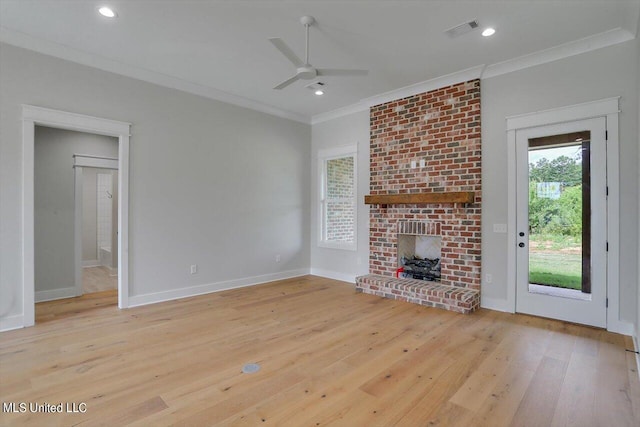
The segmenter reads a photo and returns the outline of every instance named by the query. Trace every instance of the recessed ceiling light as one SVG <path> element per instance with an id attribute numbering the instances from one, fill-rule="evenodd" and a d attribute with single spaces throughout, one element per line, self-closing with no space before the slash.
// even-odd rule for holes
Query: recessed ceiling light
<path id="1" fill-rule="evenodd" d="M 324 94 L 324 91 L 323 91 L 319 89 L 314 92 L 315 95 L 320 96 Z"/>
<path id="2" fill-rule="evenodd" d="M 493 28 L 489 27 L 484 30 L 483 29 L 482 36 L 487 37 L 492 36 L 497 31 Z"/>
<path id="3" fill-rule="evenodd" d="M 106 6 L 105 6 L 98 8 L 98 11 L 101 15 L 105 17 L 112 18 L 116 17 L 116 13 L 110 8 Z"/>

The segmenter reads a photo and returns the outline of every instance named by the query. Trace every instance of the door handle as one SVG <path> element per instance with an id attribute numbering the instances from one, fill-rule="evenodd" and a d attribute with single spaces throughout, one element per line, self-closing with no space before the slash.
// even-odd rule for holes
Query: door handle
<path id="1" fill-rule="evenodd" d="M 525 244 L 522 242 L 521 242 L 517 245 L 521 248 L 525 247 Z"/>

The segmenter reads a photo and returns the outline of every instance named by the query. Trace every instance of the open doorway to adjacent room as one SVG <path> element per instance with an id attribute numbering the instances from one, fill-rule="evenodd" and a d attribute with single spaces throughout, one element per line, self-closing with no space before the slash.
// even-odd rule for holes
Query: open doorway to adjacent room
<path id="1" fill-rule="evenodd" d="M 129 123 L 44 108 L 24 105 L 23 110 L 23 178 L 24 182 L 23 237 L 23 326 L 30 326 L 36 323 L 36 305 L 38 310 L 38 322 L 63 317 L 83 307 L 94 309 L 105 306 L 124 308 L 128 307 L 128 191 Z"/>
<path id="2" fill-rule="evenodd" d="M 102 305 L 116 305 L 118 286 L 117 244 L 118 226 L 118 138 L 108 136 L 42 126 L 36 126 L 34 136 L 34 196 L 35 302 L 39 303 L 37 309 L 38 319 L 47 318 L 46 314 L 59 313 L 61 307 L 70 307 L 66 299 L 101 293 Z M 53 305 L 49 301 L 59 301 Z"/>

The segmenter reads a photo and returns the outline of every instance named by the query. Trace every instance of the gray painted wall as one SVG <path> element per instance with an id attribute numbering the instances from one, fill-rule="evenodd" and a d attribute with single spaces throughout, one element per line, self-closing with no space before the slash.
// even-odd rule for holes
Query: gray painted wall
<path id="1" fill-rule="evenodd" d="M 143 295 L 204 284 L 309 268 L 309 207 L 311 126 L 132 79 L 7 45 L 0 44 L 0 298 L 0 316 L 18 315 L 22 312 L 21 279 L 21 104 L 36 105 L 132 123 L 130 162 L 130 295 Z M 189 275 L 190 264 L 199 264 L 199 274 Z M 275 254 L 281 254 L 281 262 L 275 263 Z"/>
<path id="2" fill-rule="evenodd" d="M 74 251 L 74 226 L 75 208 L 73 154 L 85 154 L 108 157 L 118 157 L 118 138 L 37 126 L 35 132 L 34 171 L 34 206 L 35 260 L 35 291 L 42 291 L 73 287 L 75 258 Z"/>
<path id="3" fill-rule="evenodd" d="M 83 207 L 82 246 L 82 261 L 98 261 L 97 246 L 97 216 L 96 181 L 96 172 L 100 169 L 92 168 L 83 168 Z"/>
<path id="4" fill-rule="evenodd" d="M 354 281 L 355 276 L 368 273 L 369 237 L 369 207 L 364 204 L 364 195 L 369 193 L 369 110 L 314 125 L 312 131 L 312 153 L 311 174 L 312 178 L 311 193 L 311 264 L 312 272 L 343 280 Z M 346 146 L 352 146 L 357 144 L 358 149 L 357 162 L 357 244 L 357 251 L 331 249 L 318 246 L 319 234 L 319 208 L 318 197 L 319 191 L 318 170 L 318 150 Z"/>
<path id="5" fill-rule="evenodd" d="M 592 101 L 621 95 L 620 132 L 620 196 L 621 200 L 620 237 L 620 298 L 621 320 L 636 322 L 637 287 L 638 231 L 638 153 L 637 134 L 638 101 L 636 86 L 638 47 L 636 39 L 628 42 L 489 79 L 482 80 L 483 198 L 483 276 L 488 273 L 493 274 L 493 284 L 483 283 L 482 291 L 484 297 L 500 300 L 507 299 L 506 257 L 507 235 L 492 232 L 493 223 L 507 223 L 507 144 L 505 128 L 505 117 Z"/>

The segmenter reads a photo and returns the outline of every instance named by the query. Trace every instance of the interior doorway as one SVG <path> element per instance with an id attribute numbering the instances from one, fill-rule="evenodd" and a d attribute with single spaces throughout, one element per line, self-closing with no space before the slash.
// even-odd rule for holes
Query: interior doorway
<path id="1" fill-rule="evenodd" d="M 36 126 L 43 126 L 58 129 L 62 129 L 116 137 L 118 142 L 118 225 L 117 247 L 118 255 L 118 308 L 128 308 L 129 287 L 128 272 L 128 234 L 129 178 L 129 140 L 130 124 L 128 123 L 39 107 L 24 105 L 23 110 L 23 133 L 23 213 L 22 220 L 23 248 L 22 283 L 23 287 L 22 300 L 23 305 L 22 326 L 32 326 L 35 322 L 35 232 L 34 223 L 35 209 L 34 186 L 35 174 L 34 155 Z"/>
<path id="2" fill-rule="evenodd" d="M 117 193 L 113 186 L 118 164 L 118 140 L 114 137 L 36 125 L 34 157 L 35 302 L 42 302 L 80 296 L 88 291 L 85 281 L 92 276 L 95 290 L 112 290 L 114 305 L 117 301 L 117 270 L 113 270 L 112 248 L 117 248 L 117 226 L 118 214 L 112 210 L 117 207 Z M 80 152 L 92 154 L 76 154 Z"/>

